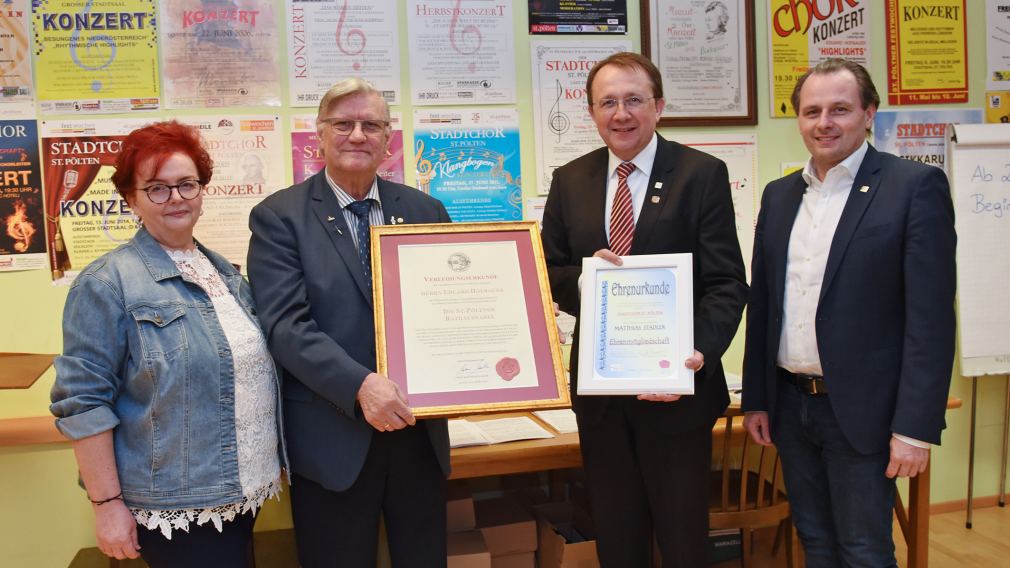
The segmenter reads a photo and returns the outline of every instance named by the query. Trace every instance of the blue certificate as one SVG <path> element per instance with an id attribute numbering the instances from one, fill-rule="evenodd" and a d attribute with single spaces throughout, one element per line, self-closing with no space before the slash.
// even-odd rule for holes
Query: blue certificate
<path id="1" fill-rule="evenodd" d="M 677 340 L 677 329 L 670 323 L 676 320 L 676 297 L 677 281 L 675 271 L 669 268 L 645 268 L 625 270 L 601 270 L 597 272 L 597 293 L 599 298 L 596 304 L 599 333 L 594 350 L 594 366 L 599 376 L 616 379 L 674 377 Z"/>
<path id="2" fill-rule="evenodd" d="M 584 260 L 580 334 L 579 394 L 624 394 L 665 393 L 688 394 L 693 393 L 693 372 L 684 367 L 684 361 L 693 351 L 693 319 L 691 255 L 652 255 L 623 257 L 623 266 L 618 267 L 598 258 Z"/>

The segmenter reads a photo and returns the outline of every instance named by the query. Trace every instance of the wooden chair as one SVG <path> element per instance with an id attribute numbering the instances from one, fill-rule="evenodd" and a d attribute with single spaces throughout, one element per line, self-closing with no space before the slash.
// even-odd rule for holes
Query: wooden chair
<path id="1" fill-rule="evenodd" d="M 742 547 L 741 566 L 747 568 L 752 551 L 753 529 L 778 526 L 773 553 L 777 552 L 784 531 L 788 568 L 793 568 L 797 552 L 789 505 L 782 487 L 781 467 L 778 455 L 774 447 L 767 447 L 754 443 L 743 427 L 743 414 L 727 412 L 723 424 L 716 427 L 722 432 L 721 441 L 717 433 L 714 461 L 719 467 L 713 471 L 710 486 L 710 529 L 742 529 Z"/>

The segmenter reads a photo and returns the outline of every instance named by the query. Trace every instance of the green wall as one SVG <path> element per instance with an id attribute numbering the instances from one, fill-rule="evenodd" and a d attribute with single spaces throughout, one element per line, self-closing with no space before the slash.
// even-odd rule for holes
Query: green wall
<path id="1" fill-rule="evenodd" d="M 69 444 L 0 448 L 0 564 L 11 567 L 66 566 L 79 548 L 95 545 L 91 509 L 76 483 L 76 470 Z M 0 273 L 0 296 L 7 305 L 0 331 L 0 352 L 59 352 L 62 346 L 60 320 L 67 289 L 51 286 L 46 270 L 17 273 Z M 686 129 L 691 132 L 728 131 L 752 131 L 758 134 L 760 186 L 776 178 L 782 161 L 802 161 L 808 158 L 792 119 L 769 119 L 766 23 L 767 0 L 757 0 L 757 88 L 759 124 L 755 127 L 702 128 Z M 933 451 L 932 502 L 939 503 L 966 499 L 969 425 L 970 380 L 960 377 L 956 368 L 950 393 L 964 400 L 965 407 L 948 413 L 948 427 L 943 438 L 944 445 Z M 998 491 L 1006 377 L 991 377 L 980 380 L 976 459 L 976 496 L 994 495 Z M 514 2 L 517 77 L 522 135 L 522 179 L 535 180 L 529 45 L 526 30 L 525 2 Z M 967 107 L 980 108 L 983 104 L 985 54 L 983 2 L 969 2 L 968 42 L 971 94 Z M 48 391 L 55 377 L 51 370 L 28 391 L 0 391 L 0 418 L 47 415 Z M 886 100 L 884 2 L 871 2 L 870 16 L 872 39 L 872 74 L 882 95 Z M 269 502 L 256 528 L 264 530 L 290 526 L 287 497 L 281 503 Z M 742 330 L 723 360 L 730 372 L 740 372 L 742 356 Z M 638 1 L 629 0 L 631 37 L 636 47 L 640 46 Z M 283 125 L 293 109 L 239 108 L 233 112 L 279 113 Z M 394 109 L 404 113 L 405 140 L 411 140 L 411 107 L 407 104 Z M 400 11 L 401 61 L 406 62 L 406 16 Z M 275 157 L 285 168 L 290 179 L 290 147 Z M 410 143 L 405 146 L 408 183 L 412 181 Z M 663 135 L 676 140 L 679 129 L 662 129 Z M 408 84 L 408 65 L 401 65 L 403 85 Z M 278 13 L 283 13 L 283 0 L 273 0 Z M 587 36 L 567 38 L 576 43 Z M 535 188 L 527 189 L 527 197 L 533 196 Z M 283 37 L 277 47 L 284 52 Z M 402 9 L 406 0 L 398 0 Z"/>

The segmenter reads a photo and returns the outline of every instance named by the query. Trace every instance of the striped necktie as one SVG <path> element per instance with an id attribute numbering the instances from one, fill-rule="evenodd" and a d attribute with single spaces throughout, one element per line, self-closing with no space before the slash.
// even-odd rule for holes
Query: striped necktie
<path id="1" fill-rule="evenodd" d="M 617 167 L 618 181 L 618 188 L 612 205 L 609 241 L 611 251 L 619 256 L 627 255 L 630 251 L 634 233 L 634 222 L 632 200 L 630 189 L 626 178 L 636 169 L 634 163 L 624 162 Z"/>

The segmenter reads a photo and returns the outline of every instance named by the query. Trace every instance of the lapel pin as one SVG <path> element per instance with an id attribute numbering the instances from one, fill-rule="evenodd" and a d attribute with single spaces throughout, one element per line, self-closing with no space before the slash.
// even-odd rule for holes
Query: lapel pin
<path id="1" fill-rule="evenodd" d="M 660 201 L 661 200 L 659 196 L 654 195 L 654 196 L 651 197 L 651 203 L 656 204 L 658 204 Z"/>
<path id="2" fill-rule="evenodd" d="M 868 192 L 869 188 L 868 186 L 864 185 L 859 188 L 860 193 L 861 192 L 864 193 Z"/>
<path id="3" fill-rule="evenodd" d="M 331 222 L 335 220 L 335 217 L 331 216 L 328 216 L 327 219 L 328 222 Z"/>
<path id="4" fill-rule="evenodd" d="M 654 188 L 656 189 L 660 189 L 663 187 L 663 183 L 659 181 L 657 181 L 656 183 L 655 181 Z"/>

